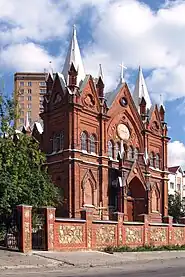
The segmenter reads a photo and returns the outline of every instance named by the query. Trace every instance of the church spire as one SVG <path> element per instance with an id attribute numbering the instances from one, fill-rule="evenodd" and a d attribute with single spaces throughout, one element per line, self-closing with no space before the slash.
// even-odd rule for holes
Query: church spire
<path id="1" fill-rule="evenodd" d="M 165 111 L 165 109 L 163 97 L 162 93 L 161 95 L 160 93 L 160 101 L 159 106 L 161 107 L 162 106 Z"/>
<path id="2" fill-rule="evenodd" d="M 137 79 L 134 92 L 133 94 L 133 98 L 137 108 L 139 109 L 140 102 L 143 97 L 146 102 L 146 110 L 150 109 L 152 105 L 151 101 L 146 84 L 141 67 L 139 67 L 139 70 Z"/>
<path id="3" fill-rule="evenodd" d="M 48 74 L 50 74 L 53 80 L 53 73 L 52 62 L 50 60 L 49 65 Z"/>
<path id="4" fill-rule="evenodd" d="M 53 72 L 52 63 L 50 60 L 49 65 L 46 75 L 47 75 L 46 78 L 46 82 L 48 80 L 49 76 L 50 75 L 52 79 L 54 79 Z"/>
<path id="5" fill-rule="evenodd" d="M 30 124 L 28 114 L 27 112 L 25 123 L 25 127 L 26 131 L 30 129 Z"/>
<path id="6" fill-rule="evenodd" d="M 102 65 L 100 63 L 99 66 L 98 79 L 100 76 L 103 81 L 103 74 Z"/>
<path id="7" fill-rule="evenodd" d="M 73 28 L 73 32 L 72 37 L 69 48 L 67 54 L 66 58 L 62 72 L 63 75 L 67 85 L 69 84 L 69 71 L 71 68 L 72 63 L 74 67 L 78 74 L 77 77 L 77 87 L 80 83 L 80 82 L 84 80 L 85 76 L 85 72 L 84 68 L 80 51 L 77 38 L 76 31 L 76 27 L 74 24 Z"/>

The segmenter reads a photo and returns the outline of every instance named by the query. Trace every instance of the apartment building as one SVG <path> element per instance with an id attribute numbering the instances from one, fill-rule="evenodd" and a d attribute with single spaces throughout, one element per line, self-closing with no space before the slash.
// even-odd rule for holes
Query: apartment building
<path id="1" fill-rule="evenodd" d="M 168 179 L 169 177 L 168 186 L 168 191 L 169 195 L 174 195 L 176 192 L 180 194 L 181 195 L 181 199 L 185 199 L 185 175 L 181 167 L 179 166 L 168 167 L 169 174 Z"/>
<path id="2" fill-rule="evenodd" d="M 46 92 L 46 82 L 45 84 L 46 75 L 45 73 L 41 73 L 19 72 L 14 74 L 14 96 L 17 100 L 17 105 L 19 112 L 19 118 L 17 121 L 16 125 L 18 129 L 21 129 L 24 125 L 27 117 L 28 117 L 30 124 L 31 124 L 40 119 L 39 115 L 43 110 L 43 101 L 44 95 Z"/>

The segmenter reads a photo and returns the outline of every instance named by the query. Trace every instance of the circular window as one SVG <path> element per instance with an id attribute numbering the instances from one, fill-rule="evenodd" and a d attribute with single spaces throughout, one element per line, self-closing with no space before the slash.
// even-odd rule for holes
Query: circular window
<path id="1" fill-rule="evenodd" d="M 121 106 L 125 107 L 127 104 L 127 99 L 124 97 L 123 96 L 120 100 L 120 102 Z"/>

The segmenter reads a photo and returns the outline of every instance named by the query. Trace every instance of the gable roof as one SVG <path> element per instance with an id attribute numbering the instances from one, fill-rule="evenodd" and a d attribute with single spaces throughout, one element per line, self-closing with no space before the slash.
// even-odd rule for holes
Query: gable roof
<path id="1" fill-rule="evenodd" d="M 178 170 L 180 167 L 181 166 L 175 166 L 171 167 L 168 167 L 168 171 L 171 173 L 175 174 Z"/>
<path id="2" fill-rule="evenodd" d="M 115 90 L 111 91 L 106 93 L 105 96 L 106 102 L 108 107 L 112 107 L 110 106 L 112 105 L 114 100 L 119 92 L 124 83 L 119 83 L 119 84 Z"/>

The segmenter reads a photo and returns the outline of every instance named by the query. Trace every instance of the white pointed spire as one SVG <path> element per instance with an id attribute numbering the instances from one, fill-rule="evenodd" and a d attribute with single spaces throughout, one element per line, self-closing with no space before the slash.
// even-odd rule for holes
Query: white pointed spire
<path id="1" fill-rule="evenodd" d="M 28 114 L 27 112 L 25 123 L 25 129 L 26 131 L 30 129 L 30 124 Z"/>
<path id="2" fill-rule="evenodd" d="M 164 95 L 160 94 L 160 100 L 159 107 L 162 106 L 165 111 L 164 99 L 163 101 L 163 96 Z"/>
<path id="3" fill-rule="evenodd" d="M 102 65 L 100 63 L 99 66 L 98 79 L 100 76 L 103 81 L 103 74 Z"/>
<path id="4" fill-rule="evenodd" d="M 78 73 L 77 78 L 77 84 L 78 86 L 80 82 L 84 80 L 85 76 L 85 72 L 84 68 L 80 51 L 77 39 L 76 31 L 76 27 L 74 24 L 73 28 L 73 32 L 72 37 L 68 51 L 66 59 L 64 65 L 62 73 L 66 82 L 67 86 L 68 84 L 68 73 L 70 69 L 72 62 L 74 66 Z"/>
<path id="5" fill-rule="evenodd" d="M 52 63 L 50 60 L 48 70 L 45 70 L 46 74 L 46 82 L 48 79 L 49 75 L 53 78 L 51 79 L 55 78 L 53 76 L 53 72 Z"/>
<path id="6" fill-rule="evenodd" d="M 53 73 L 52 62 L 50 60 L 49 65 L 48 74 L 50 74 L 53 80 Z"/>
<path id="7" fill-rule="evenodd" d="M 139 67 L 139 70 L 137 79 L 134 92 L 133 94 L 133 98 L 137 108 L 139 109 L 140 102 L 143 96 L 144 100 L 145 98 L 146 104 L 146 110 L 151 108 L 152 104 L 151 101 L 146 84 L 141 67 Z"/>

